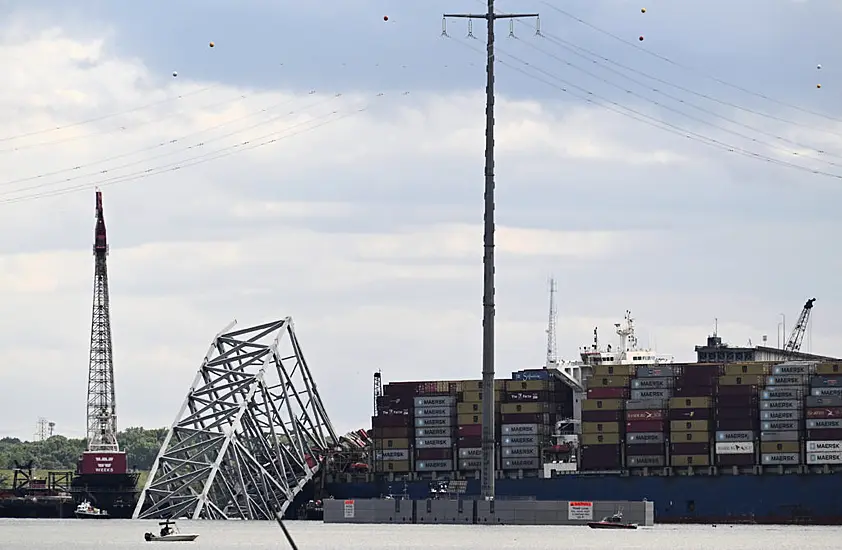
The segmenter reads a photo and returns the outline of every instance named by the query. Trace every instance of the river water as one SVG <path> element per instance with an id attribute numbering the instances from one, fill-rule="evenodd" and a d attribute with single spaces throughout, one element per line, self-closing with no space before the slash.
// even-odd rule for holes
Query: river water
<path id="1" fill-rule="evenodd" d="M 588 549 L 609 550 L 630 549 L 653 550 L 728 549 L 751 550 L 838 550 L 842 537 L 842 527 L 754 526 L 686 526 L 664 525 L 629 531 L 596 531 L 585 527 L 509 526 L 353 525 L 290 521 L 285 523 L 300 550 L 393 550 L 496 549 L 527 550 Z M 0 520 L 0 550 L 81 550 L 150 548 L 143 538 L 143 532 L 157 530 L 157 522 L 124 520 Z M 278 525 L 273 522 L 202 522 L 180 521 L 178 525 L 182 532 L 199 533 L 199 538 L 194 543 L 180 543 L 174 548 L 242 549 L 256 550 L 289 548 Z"/>

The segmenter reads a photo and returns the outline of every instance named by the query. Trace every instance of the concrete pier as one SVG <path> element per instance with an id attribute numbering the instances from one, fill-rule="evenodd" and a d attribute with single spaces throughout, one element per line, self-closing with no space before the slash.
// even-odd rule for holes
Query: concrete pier
<path id="1" fill-rule="evenodd" d="M 654 501 L 529 501 L 507 500 L 488 501 L 474 500 L 427 500 L 371 499 L 339 500 L 324 500 L 324 523 L 408 524 L 495 524 L 518 525 L 584 525 L 592 521 L 598 521 L 621 510 L 624 521 L 644 526 L 654 526 Z"/>

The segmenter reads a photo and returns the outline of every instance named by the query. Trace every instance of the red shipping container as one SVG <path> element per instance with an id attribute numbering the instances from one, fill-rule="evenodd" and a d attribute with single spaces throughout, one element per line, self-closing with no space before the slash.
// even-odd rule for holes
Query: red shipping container
<path id="1" fill-rule="evenodd" d="M 587 399 L 628 399 L 629 395 L 629 389 L 622 387 L 596 387 L 587 389 Z"/>
<path id="2" fill-rule="evenodd" d="M 806 418 L 823 418 L 842 419 L 842 407 L 825 407 L 821 408 L 808 408 L 806 411 Z"/>
<path id="3" fill-rule="evenodd" d="M 734 386 L 717 386 L 716 391 L 717 395 L 757 395 L 759 391 L 757 385 L 736 385 Z"/>
<path id="4" fill-rule="evenodd" d="M 627 432 L 633 432 L 637 433 L 648 432 L 664 432 L 664 421 L 660 420 L 641 420 L 639 421 L 630 421 L 626 423 L 626 428 Z"/>
<path id="5" fill-rule="evenodd" d="M 125 452 L 98 452 L 84 451 L 78 466 L 78 473 L 83 474 L 125 474 L 127 471 L 127 458 Z"/>
<path id="6" fill-rule="evenodd" d="M 626 410 L 626 420 L 629 421 L 652 420 L 664 420 L 664 410 Z"/>
<path id="7" fill-rule="evenodd" d="M 453 459 L 453 449 L 445 448 L 443 449 L 416 449 L 416 458 L 420 460 L 446 460 Z"/>
<path id="8" fill-rule="evenodd" d="M 471 424 L 469 425 L 464 425 L 458 426 L 458 435 L 462 437 L 481 437 L 482 433 L 482 424 Z"/>
<path id="9" fill-rule="evenodd" d="M 683 383 L 677 383 L 678 385 L 674 388 L 673 395 L 675 397 L 704 397 L 713 395 L 713 386 L 702 386 Z"/>
<path id="10" fill-rule="evenodd" d="M 695 408 L 691 409 L 679 408 L 669 410 L 669 420 L 709 420 L 711 416 L 711 409 L 705 408 Z"/>
<path id="11" fill-rule="evenodd" d="M 753 453 L 751 454 L 716 454 L 716 465 L 721 467 L 736 466 L 751 466 L 755 464 L 755 458 Z"/>
<path id="12" fill-rule="evenodd" d="M 709 454 L 710 450 L 710 444 L 706 442 L 683 442 L 679 443 L 672 443 L 670 446 L 671 454 L 676 455 L 700 455 Z"/>
<path id="13" fill-rule="evenodd" d="M 458 437 L 458 448 L 478 448 L 482 447 L 482 440 L 481 436 L 477 437 Z"/>
<path id="14" fill-rule="evenodd" d="M 842 441 L 842 429 L 822 428 L 824 429 L 813 429 L 807 430 L 807 439 L 817 441 Z"/>
<path id="15" fill-rule="evenodd" d="M 595 410 L 593 411 L 582 411 L 582 416 L 581 420 L 584 422 L 620 422 L 623 418 L 623 411 L 619 410 L 615 411 L 607 410 Z"/>

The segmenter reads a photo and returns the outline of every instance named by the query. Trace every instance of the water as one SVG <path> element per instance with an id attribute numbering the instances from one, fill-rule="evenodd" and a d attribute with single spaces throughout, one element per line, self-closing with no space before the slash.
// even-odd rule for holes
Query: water
<path id="1" fill-rule="evenodd" d="M 840 527 L 748 526 L 686 526 L 664 525 L 630 531 L 596 531 L 586 527 L 504 526 L 354 525 L 291 521 L 286 524 L 300 550 L 412 550 L 479 549 L 556 550 L 560 548 L 608 550 L 632 549 L 651 550 L 729 549 L 750 550 L 837 550 L 842 532 Z M 157 523 L 152 521 L 112 520 L 0 520 L 0 550 L 81 550 L 151 548 L 143 539 L 143 532 L 157 530 Z M 181 532 L 199 533 L 199 538 L 194 543 L 180 543 L 173 548 L 239 549 L 260 550 L 289 548 L 278 525 L 273 522 L 197 522 L 179 521 Z"/>

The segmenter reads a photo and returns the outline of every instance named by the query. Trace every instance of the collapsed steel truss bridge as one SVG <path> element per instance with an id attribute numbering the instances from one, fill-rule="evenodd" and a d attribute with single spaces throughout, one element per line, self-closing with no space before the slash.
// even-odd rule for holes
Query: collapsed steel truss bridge
<path id="1" fill-rule="evenodd" d="M 137 519 L 160 519 L 169 518 L 270 520 L 279 512 L 284 513 L 295 497 L 323 466 L 330 452 L 337 448 L 339 441 L 317 391 L 316 384 L 303 357 L 291 317 L 233 332 L 234 322 L 215 337 L 180 410 L 167 435 L 141 494 L 133 516 Z"/>

